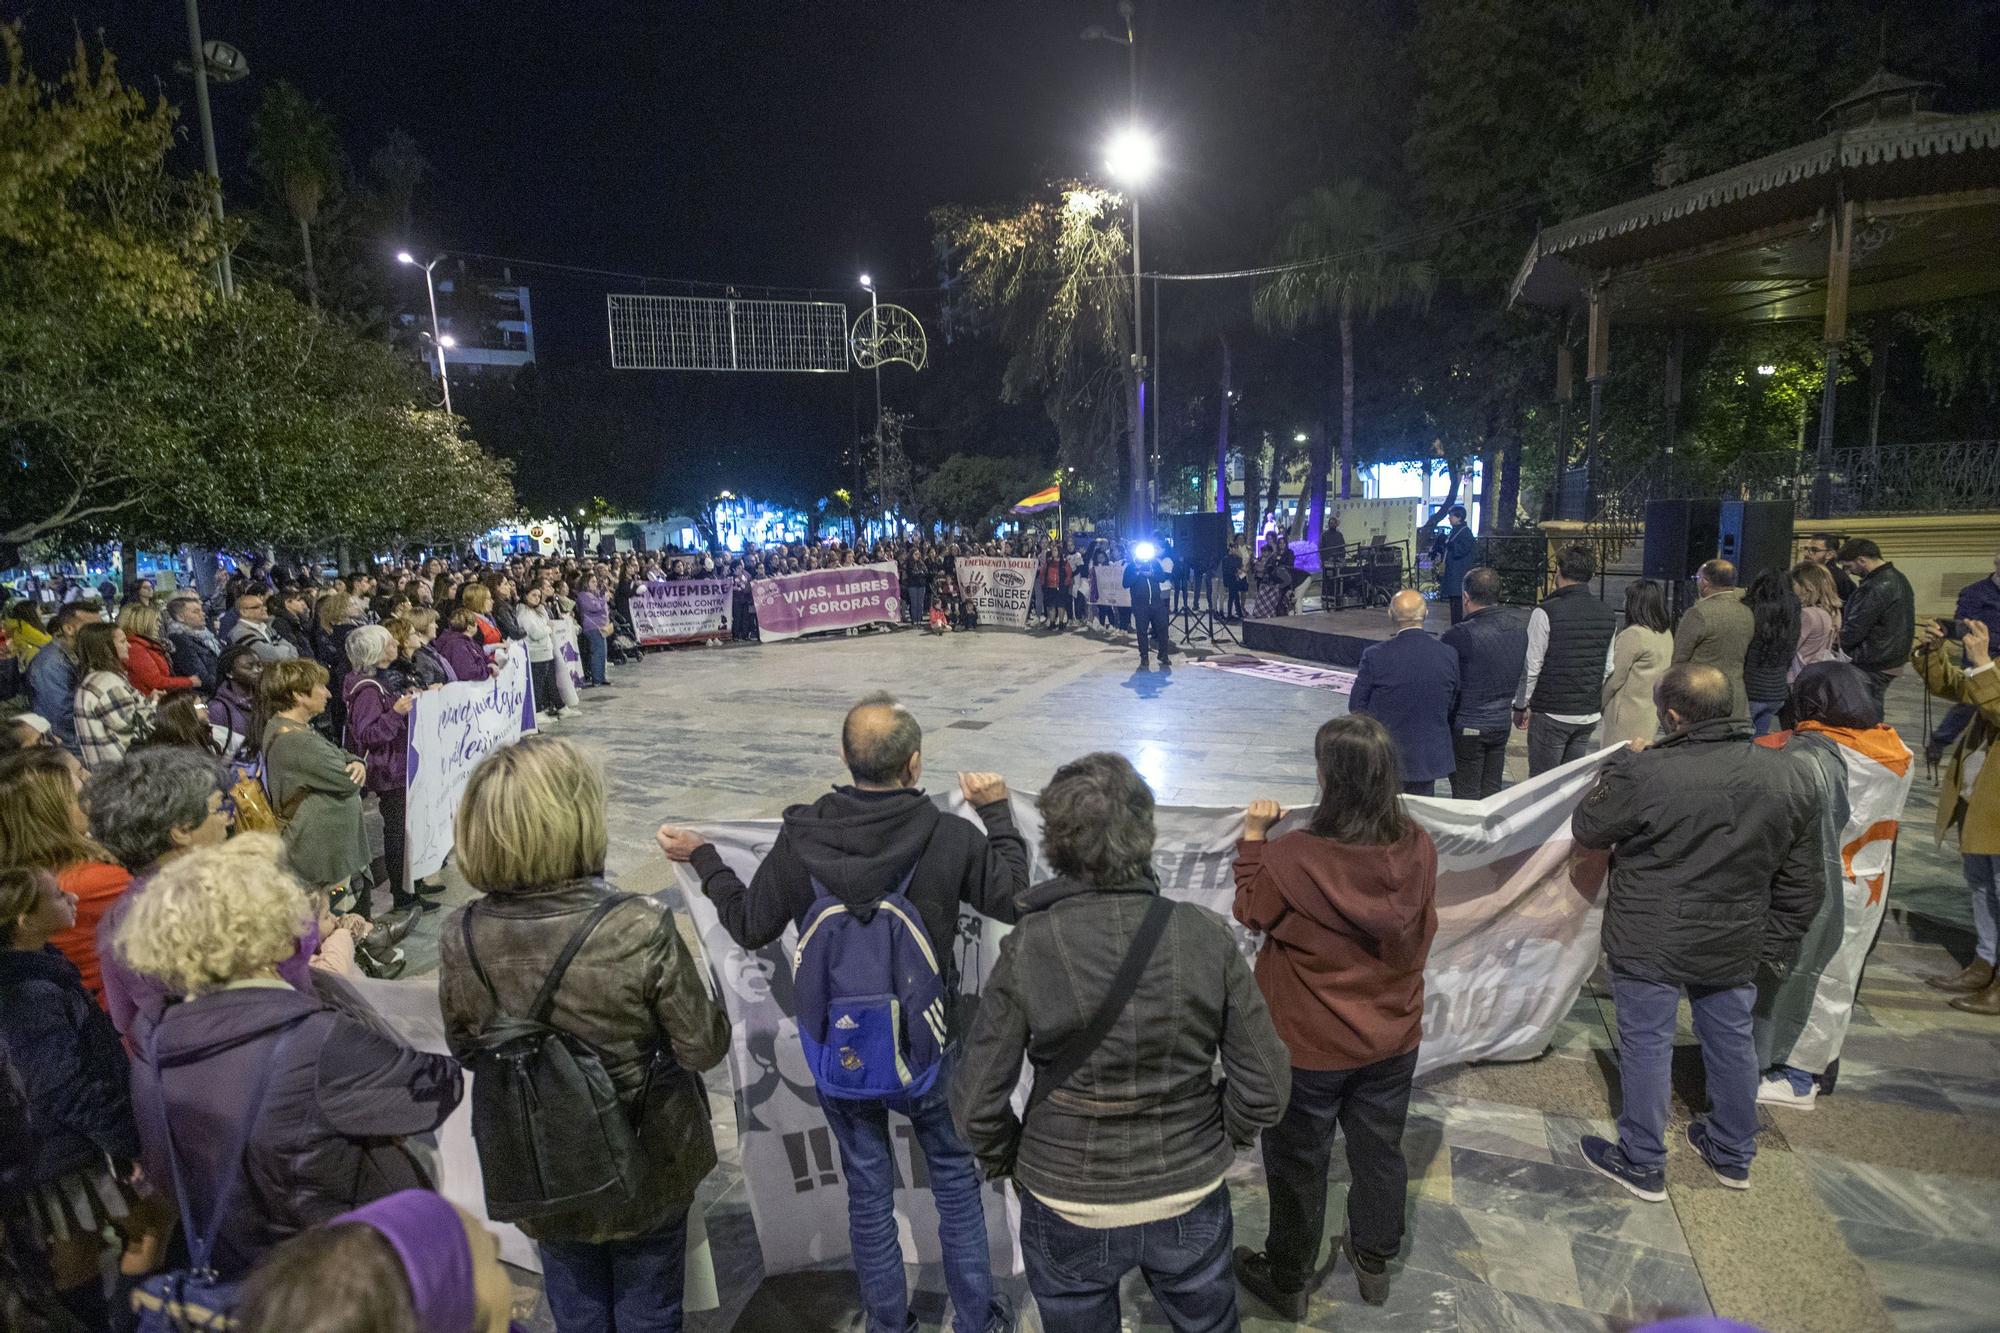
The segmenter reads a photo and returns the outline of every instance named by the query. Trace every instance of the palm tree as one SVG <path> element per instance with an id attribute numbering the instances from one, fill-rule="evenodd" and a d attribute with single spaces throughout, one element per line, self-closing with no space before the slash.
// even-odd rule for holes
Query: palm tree
<path id="1" fill-rule="evenodd" d="M 298 228 L 302 252 L 302 272 L 309 300 L 316 309 L 319 303 L 319 287 L 311 232 L 325 203 L 340 185 L 340 146 L 330 118 L 295 86 L 281 79 L 271 85 L 253 119 L 251 165 L 282 204 Z"/>
<path id="2" fill-rule="evenodd" d="M 1354 324 L 1357 313 L 1366 319 L 1394 306 L 1427 300 L 1436 282 L 1433 268 L 1424 260 L 1399 257 L 1390 246 L 1394 210 L 1386 196 L 1364 183 L 1348 179 L 1331 186 L 1320 186 L 1290 205 L 1275 262 L 1299 265 L 1274 275 L 1259 287 L 1252 305 L 1261 324 L 1286 332 L 1333 317 L 1337 325 L 1341 356 L 1340 495 L 1345 498 L 1350 494 L 1354 454 Z M 1307 539 L 1318 542 L 1328 490 L 1327 431 L 1319 428 L 1312 432 Z"/>

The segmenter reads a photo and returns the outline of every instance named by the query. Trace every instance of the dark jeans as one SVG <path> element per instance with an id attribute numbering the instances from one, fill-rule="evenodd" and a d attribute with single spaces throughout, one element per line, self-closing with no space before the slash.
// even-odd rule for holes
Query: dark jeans
<path id="1" fill-rule="evenodd" d="M 957 1333 L 982 1333 L 1006 1312 L 996 1308 L 981 1191 L 981 1176 L 973 1156 L 952 1125 L 947 1099 L 951 1067 L 945 1066 L 931 1092 L 915 1100 L 852 1101 L 823 1096 L 821 1106 L 840 1151 L 847 1194 L 851 1248 L 870 1333 L 903 1333 L 910 1321 L 904 1262 L 894 1210 L 895 1166 L 888 1112 L 893 1109 L 910 1119 L 918 1149 L 924 1154 L 939 1221 L 939 1240 Z"/>
<path id="2" fill-rule="evenodd" d="M 1462 595 L 1452 595 L 1449 599 L 1450 624 L 1455 625 L 1461 622 L 1464 616 Z"/>
<path id="3" fill-rule="evenodd" d="M 1418 1052 L 1412 1052 L 1347 1071 L 1292 1070 L 1292 1096 L 1280 1123 L 1262 1134 L 1262 1148 L 1269 1198 L 1270 1222 L 1266 1251 L 1274 1281 L 1288 1292 L 1303 1289 L 1317 1267 L 1325 1220 L 1328 1164 L 1337 1130 L 1345 1135 L 1345 1151 L 1351 1180 L 1346 1199 L 1347 1227 L 1359 1255 L 1387 1262 L 1399 1253 L 1403 1237 L 1408 1170 L 1401 1146 Z"/>
<path id="4" fill-rule="evenodd" d="M 930 589 L 919 582 L 909 588 L 909 606 L 912 624 L 921 624 L 927 619 L 931 600 Z"/>
<path id="5" fill-rule="evenodd" d="M 684 1216 L 672 1226 L 652 1235 L 599 1243 L 539 1241 L 545 1296 L 558 1333 L 678 1333 L 683 1328 L 682 1309 L 685 1256 L 686 1221 Z"/>
<path id="6" fill-rule="evenodd" d="M 1529 768 L 1532 777 L 1589 754 L 1597 723 L 1569 723 L 1559 722 L 1542 713 L 1532 713 L 1528 730 Z"/>
<path id="7" fill-rule="evenodd" d="M 1231 584 L 1228 588 L 1226 619 L 1241 620 L 1244 615 L 1244 593 L 1247 589 L 1247 585 Z"/>
<path id="8" fill-rule="evenodd" d="M 399 787 L 378 794 L 379 808 L 383 823 L 384 861 L 386 878 L 395 906 L 399 908 L 409 902 L 412 892 L 407 884 L 408 852 L 406 829 L 407 790 Z"/>
<path id="9" fill-rule="evenodd" d="M 1769 701 L 1749 700 L 1749 711 L 1755 737 L 1765 735 L 1778 728 L 1778 715 L 1783 706 L 1783 701 Z"/>
<path id="10" fill-rule="evenodd" d="M 1435 779 L 1418 781 L 1406 781 L 1402 783 L 1401 790 L 1403 794 L 1422 796 L 1433 796 L 1435 792 Z"/>
<path id="11" fill-rule="evenodd" d="M 1894 676 L 1888 672 L 1864 669 L 1863 673 L 1866 678 L 1867 688 L 1878 709 L 1884 708 L 1886 692 Z"/>
<path id="12" fill-rule="evenodd" d="M 1119 1283 L 1124 1274 L 1137 1266 L 1168 1324 L 1179 1333 L 1218 1333 L 1239 1328 L 1235 1280 L 1231 1270 L 1233 1223 L 1228 1188 L 1222 1185 L 1186 1213 L 1162 1221 L 1103 1229 L 1081 1227 L 1067 1221 L 1026 1191 L 1021 1191 L 1021 1239 L 1027 1279 L 1047 1333 L 1115 1333 L 1121 1326 Z"/>
<path id="13" fill-rule="evenodd" d="M 1156 648 L 1162 663 L 1168 662 L 1172 654 L 1169 636 L 1169 611 L 1164 601 L 1157 601 L 1148 609 L 1135 609 L 1134 614 L 1137 619 L 1139 653 L 1142 665 L 1147 662 L 1151 651 Z"/>
<path id="14" fill-rule="evenodd" d="M 553 713 L 561 707 L 555 673 L 556 663 L 552 660 L 541 662 L 529 662 L 534 703 L 538 712 Z"/>
<path id="15" fill-rule="evenodd" d="M 583 630 L 579 636 L 580 645 L 586 680 L 597 685 L 607 685 L 607 642 L 603 631 Z"/>
<path id="16" fill-rule="evenodd" d="M 1614 969 L 1610 972 L 1617 1020 L 1621 1098 L 1618 1128 L 1620 1145 L 1628 1161 L 1643 1170 L 1659 1170 L 1666 1161 L 1665 1133 L 1671 1095 L 1671 1063 L 1681 986 L 1627 976 Z M 1752 1014 L 1755 986 L 1685 987 L 1705 1068 L 1712 1150 L 1720 1165 L 1748 1166 L 1754 1155 L 1757 1129 L 1756 1095 L 1761 1075 L 1753 1038 Z"/>
<path id="17" fill-rule="evenodd" d="M 1978 713 L 1976 706 L 1968 703 L 1959 703 L 1953 705 L 1944 715 L 1931 734 L 1930 743 L 1940 749 L 1949 748 Z"/>
<path id="18" fill-rule="evenodd" d="M 1508 728 L 1504 723 L 1499 728 L 1467 734 L 1462 732 L 1454 737 L 1456 768 L 1451 777 L 1451 795 L 1458 799 L 1481 799 L 1499 792 L 1503 784 Z"/>

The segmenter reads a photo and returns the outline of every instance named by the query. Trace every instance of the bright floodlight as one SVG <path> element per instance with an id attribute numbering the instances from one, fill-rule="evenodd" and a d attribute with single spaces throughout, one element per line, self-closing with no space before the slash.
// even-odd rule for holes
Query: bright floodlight
<path id="1" fill-rule="evenodd" d="M 1775 374 L 1776 368 L 1775 364 L 1765 363 L 1757 366 L 1757 373 L 1761 376 L 1771 376 Z"/>
<path id="2" fill-rule="evenodd" d="M 1295 433 L 1293 438 L 1296 443 L 1306 443 L 1310 438 L 1306 432 L 1300 431 Z"/>
<path id="3" fill-rule="evenodd" d="M 1131 553 L 1139 563 L 1151 562 L 1159 552 L 1154 543 L 1142 541 L 1133 545 Z"/>
<path id="4" fill-rule="evenodd" d="M 1135 186 L 1143 184 L 1151 175 L 1157 165 L 1157 148 L 1151 136 L 1135 128 L 1129 128 L 1114 135 L 1106 150 L 1106 167 L 1112 177 L 1122 183 Z"/>
<path id="5" fill-rule="evenodd" d="M 399 251 L 396 256 L 398 262 L 407 265 L 416 264 L 413 255 L 407 251 Z"/>
<path id="6" fill-rule="evenodd" d="M 440 345 L 448 349 L 457 347 L 456 339 L 451 335 L 444 335 L 438 340 Z"/>
<path id="7" fill-rule="evenodd" d="M 868 273 L 862 273 L 859 279 L 860 285 L 865 289 L 872 289 L 872 278 Z"/>

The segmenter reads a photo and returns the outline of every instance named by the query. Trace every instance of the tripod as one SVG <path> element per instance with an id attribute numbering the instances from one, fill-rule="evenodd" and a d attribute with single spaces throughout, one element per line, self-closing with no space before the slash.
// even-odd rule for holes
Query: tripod
<path id="1" fill-rule="evenodd" d="M 1211 571 L 1195 568 L 1188 597 L 1170 617 L 1177 643 L 1184 646 L 1198 637 L 1214 644 L 1220 636 L 1232 644 L 1239 642 L 1225 620 L 1218 617 L 1214 611 L 1214 584 Z"/>

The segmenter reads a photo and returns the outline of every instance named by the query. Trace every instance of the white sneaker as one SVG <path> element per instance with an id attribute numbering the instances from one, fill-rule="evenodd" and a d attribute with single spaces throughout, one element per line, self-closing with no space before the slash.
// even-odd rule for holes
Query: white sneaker
<path id="1" fill-rule="evenodd" d="M 1790 1107 L 1803 1110 L 1813 1109 L 1819 1091 L 1816 1085 L 1803 1094 L 1794 1093 L 1789 1079 L 1781 1075 L 1775 1078 L 1767 1078 L 1760 1083 L 1756 1098 L 1759 1104 Z"/>

